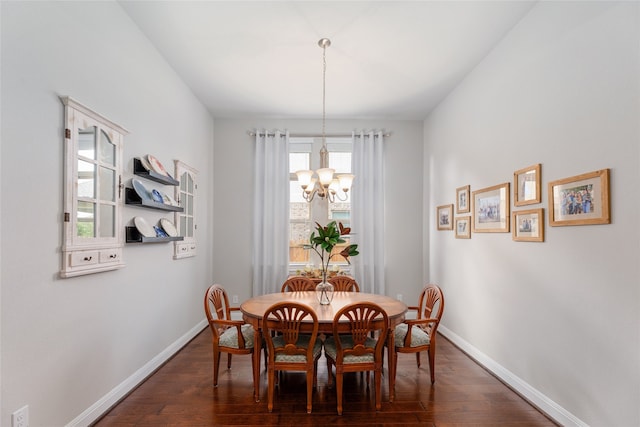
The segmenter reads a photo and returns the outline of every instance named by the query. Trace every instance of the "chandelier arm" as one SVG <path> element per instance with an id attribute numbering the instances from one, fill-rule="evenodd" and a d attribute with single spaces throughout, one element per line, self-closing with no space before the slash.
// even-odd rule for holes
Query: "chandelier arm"
<path id="1" fill-rule="evenodd" d="M 307 191 L 303 189 L 303 197 L 305 201 L 310 202 L 312 201 L 317 191 L 318 190 L 314 188 L 311 192 L 307 192 Z"/>
<path id="2" fill-rule="evenodd" d="M 345 198 L 340 197 L 340 196 L 337 191 L 334 194 L 335 198 L 336 198 L 340 201 L 346 201 L 348 198 L 347 193 L 343 191 L 344 197 Z"/>

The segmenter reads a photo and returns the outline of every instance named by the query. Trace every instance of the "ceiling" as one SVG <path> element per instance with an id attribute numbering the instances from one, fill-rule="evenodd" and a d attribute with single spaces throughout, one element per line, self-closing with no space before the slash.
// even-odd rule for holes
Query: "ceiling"
<path id="1" fill-rule="evenodd" d="M 491 50 L 536 2 L 528 1 L 181 1 L 142 1 L 120 0 L 121 6 L 171 66 L 215 117 L 321 118 L 322 114 L 322 50 L 317 43 L 324 36 L 333 43 L 326 51 L 326 118 L 422 120 Z"/>

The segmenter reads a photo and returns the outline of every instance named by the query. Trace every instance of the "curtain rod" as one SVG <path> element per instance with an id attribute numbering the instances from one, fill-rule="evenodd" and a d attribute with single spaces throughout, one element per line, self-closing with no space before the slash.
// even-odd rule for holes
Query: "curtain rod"
<path id="1" fill-rule="evenodd" d="M 315 134 L 309 133 L 308 134 L 302 133 L 290 133 L 290 137 L 299 138 L 305 137 L 312 138 L 320 138 L 324 135 L 319 134 Z M 360 137 L 359 133 L 352 135 L 351 133 L 347 134 L 346 133 L 342 134 L 337 133 L 335 134 L 325 134 L 326 137 L 342 138 L 346 138 L 354 136 L 356 137 Z M 247 131 L 248 135 L 254 137 L 257 133 L 262 134 L 265 132 Z M 266 132 L 266 136 L 275 136 L 275 132 Z M 388 137 L 392 134 L 389 132 L 383 133 L 383 137 Z"/>

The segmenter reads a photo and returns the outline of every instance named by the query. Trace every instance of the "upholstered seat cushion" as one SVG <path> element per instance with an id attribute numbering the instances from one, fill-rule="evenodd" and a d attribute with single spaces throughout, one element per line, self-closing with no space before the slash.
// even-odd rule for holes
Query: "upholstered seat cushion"
<path id="1" fill-rule="evenodd" d="M 306 363 L 306 355 L 291 355 L 275 352 L 275 362 L 293 362 Z M 310 340 L 310 335 L 300 334 L 296 343 L 296 347 L 308 348 Z M 315 360 L 320 354 L 322 347 L 322 343 L 320 339 L 316 339 L 313 351 L 313 359 Z M 285 346 L 284 338 L 280 335 L 272 338 L 273 344 L 275 348 L 281 348 Z"/>
<path id="2" fill-rule="evenodd" d="M 343 359 L 344 364 L 374 362 L 374 353 L 369 353 L 360 356 L 350 355 L 346 355 Z M 337 354 L 337 350 L 334 337 L 329 337 L 324 341 L 325 354 L 334 360 L 336 360 Z M 354 342 L 351 335 L 340 336 L 341 344 L 343 349 L 350 349 L 354 347 Z M 369 336 L 365 342 L 365 346 L 369 348 L 375 348 L 377 341 Z"/>
<path id="3" fill-rule="evenodd" d="M 219 346 L 224 347 L 239 348 L 237 329 L 236 327 L 229 327 L 220 337 L 219 342 Z M 245 344 L 245 348 L 253 348 L 254 344 L 254 330 L 252 326 L 248 324 L 241 325 L 241 332 L 244 339 Z"/>
<path id="4" fill-rule="evenodd" d="M 414 325 L 411 329 L 411 340 L 410 347 L 417 347 L 430 344 L 430 336 L 420 328 Z M 404 347 L 405 338 L 407 334 L 408 330 L 408 326 L 406 323 L 402 323 L 395 328 L 395 347 Z"/>

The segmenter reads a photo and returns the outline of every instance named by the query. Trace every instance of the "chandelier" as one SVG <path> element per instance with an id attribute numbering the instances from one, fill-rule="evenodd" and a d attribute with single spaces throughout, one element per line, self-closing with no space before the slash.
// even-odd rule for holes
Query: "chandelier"
<path id="1" fill-rule="evenodd" d="M 334 178 L 335 170 L 328 167 L 328 151 L 326 145 L 325 123 L 326 119 L 325 107 L 326 101 L 325 91 L 326 85 L 326 48 L 331 45 L 331 41 L 327 38 L 323 38 L 318 41 L 318 45 L 323 49 L 323 79 L 322 102 L 323 106 L 322 115 L 322 147 L 320 151 L 320 168 L 315 171 L 309 170 L 302 170 L 296 171 L 298 182 L 302 187 L 303 197 L 307 202 L 311 202 L 316 195 L 321 198 L 325 198 L 332 203 L 337 199 L 341 201 L 347 200 L 347 193 L 351 187 L 352 182 L 354 178 L 354 174 L 339 174 Z"/>

